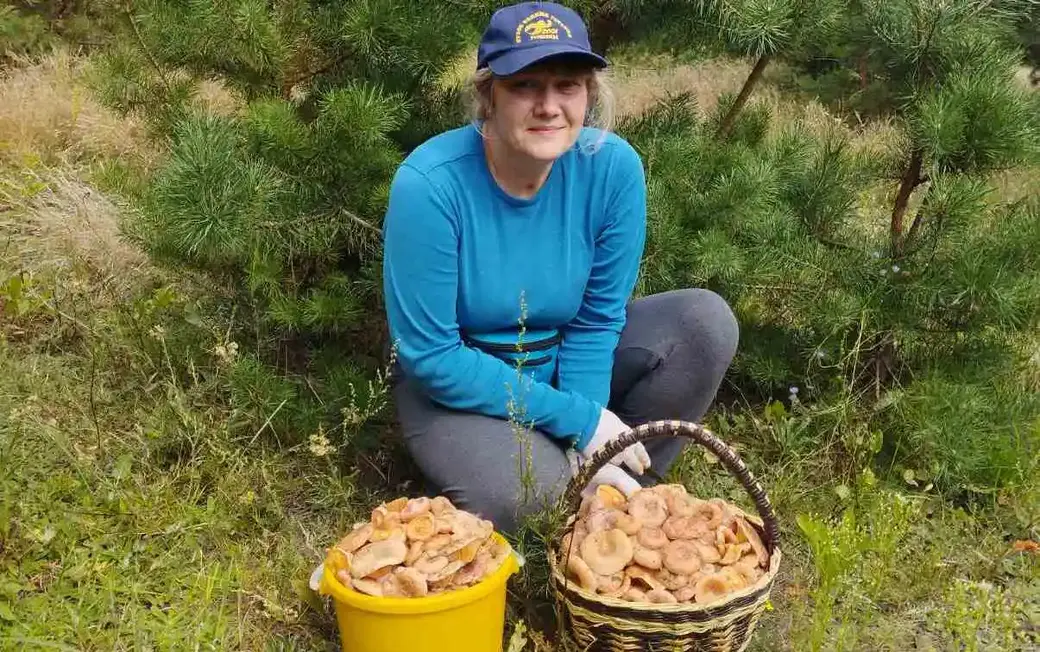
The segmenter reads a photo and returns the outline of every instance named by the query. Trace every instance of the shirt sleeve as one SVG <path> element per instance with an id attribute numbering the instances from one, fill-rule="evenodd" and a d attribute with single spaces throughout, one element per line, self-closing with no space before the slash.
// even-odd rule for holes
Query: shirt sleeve
<path id="1" fill-rule="evenodd" d="M 576 391 L 562 390 L 519 374 L 517 370 L 499 358 L 463 344 L 457 319 L 459 229 L 448 202 L 424 174 L 405 163 L 399 168 L 392 182 L 384 225 L 383 281 L 388 327 L 400 366 L 409 377 L 414 378 L 432 399 L 446 407 L 509 419 L 514 401 L 523 406 L 522 421 L 558 438 L 588 438 L 598 422 L 600 407 L 587 396 Z"/>
<path id="2" fill-rule="evenodd" d="M 608 405 L 615 350 L 626 321 L 626 306 L 636 283 L 646 237 L 646 190 L 644 169 L 637 152 L 626 143 L 619 147 L 608 182 L 613 189 L 605 203 L 609 208 L 594 242 L 594 252 L 591 270 L 579 311 L 576 316 L 564 329 L 558 365 L 558 387 L 566 391 L 576 392 L 604 406 Z M 577 441 L 579 447 L 584 446 L 588 436 Z"/>

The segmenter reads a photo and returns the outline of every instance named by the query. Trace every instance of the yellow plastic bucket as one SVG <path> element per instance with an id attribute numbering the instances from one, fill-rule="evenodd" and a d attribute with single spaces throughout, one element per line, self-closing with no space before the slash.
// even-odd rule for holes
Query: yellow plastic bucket
<path id="1" fill-rule="evenodd" d="M 419 598 L 390 598 L 366 595 L 343 587 L 328 567 L 323 570 L 319 586 L 320 594 L 332 595 L 343 652 L 497 652 L 501 652 L 503 645 L 507 581 L 521 566 L 515 551 L 511 551 L 496 571 L 478 583 L 467 588 Z M 499 542 L 508 545 L 497 532 L 492 534 Z"/>

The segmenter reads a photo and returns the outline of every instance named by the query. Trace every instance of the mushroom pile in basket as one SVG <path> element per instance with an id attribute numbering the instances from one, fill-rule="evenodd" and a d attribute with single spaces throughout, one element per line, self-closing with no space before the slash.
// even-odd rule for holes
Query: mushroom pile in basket
<path id="1" fill-rule="evenodd" d="M 690 494 L 681 484 L 665 484 L 640 490 L 628 498 L 609 485 L 601 485 L 583 501 L 570 528 L 561 540 L 558 559 L 568 578 L 594 593 L 631 602 L 662 603 L 712 603 L 733 592 L 755 584 L 769 568 L 769 554 L 758 533 L 748 522 L 740 509 L 720 499 L 702 500 Z"/>
<path id="2" fill-rule="evenodd" d="M 493 523 L 454 506 L 445 496 L 410 498 L 403 497 L 382 503 L 373 510 L 369 521 L 355 524 L 352 530 L 327 552 L 325 563 L 344 587 L 374 596 L 393 597 L 421 597 L 474 585 L 499 568 L 509 552 L 508 545 L 493 538 Z"/>

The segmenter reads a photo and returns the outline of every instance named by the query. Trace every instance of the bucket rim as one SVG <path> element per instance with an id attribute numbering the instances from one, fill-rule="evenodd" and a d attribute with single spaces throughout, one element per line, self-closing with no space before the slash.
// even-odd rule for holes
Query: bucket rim
<path id="1" fill-rule="evenodd" d="M 522 563 L 513 547 L 497 531 L 491 534 L 499 543 L 504 544 L 509 548 L 509 552 L 501 565 L 491 574 L 478 583 L 466 588 L 418 598 L 386 597 L 369 595 L 345 588 L 328 567 L 324 568 L 319 588 L 320 593 L 332 596 L 336 601 L 366 612 L 389 614 L 417 614 L 444 611 L 477 601 L 505 585 L 511 575 L 519 571 Z"/>

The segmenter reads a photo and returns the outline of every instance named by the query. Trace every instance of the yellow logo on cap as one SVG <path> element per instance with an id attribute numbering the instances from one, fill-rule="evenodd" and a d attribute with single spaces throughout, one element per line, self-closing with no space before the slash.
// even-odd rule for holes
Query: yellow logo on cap
<path id="1" fill-rule="evenodd" d="M 525 18 L 518 24 L 515 34 L 515 43 L 521 43 L 525 34 L 528 40 L 559 40 L 561 27 L 569 38 L 572 32 L 561 20 L 545 11 L 536 11 Z"/>

